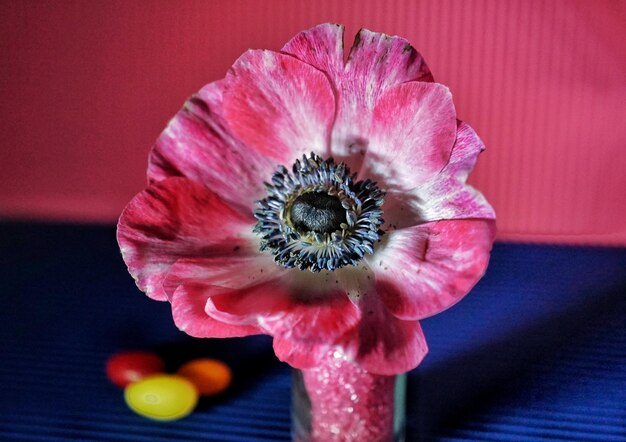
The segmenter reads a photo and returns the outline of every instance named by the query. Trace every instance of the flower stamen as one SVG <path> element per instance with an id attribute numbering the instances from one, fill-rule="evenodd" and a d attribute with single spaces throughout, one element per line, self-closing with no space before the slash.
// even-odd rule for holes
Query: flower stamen
<path id="1" fill-rule="evenodd" d="M 316 273 L 324 269 L 332 271 L 347 265 L 356 265 L 363 256 L 374 252 L 374 243 L 383 233 L 379 228 L 383 223 L 381 207 L 384 201 L 384 193 L 370 180 L 355 182 L 356 174 L 351 175 L 347 166 L 343 163 L 336 164 L 332 158 L 325 160 L 312 152 L 308 157 L 304 156 L 293 165 L 291 174 L 284 166 L 280 166 L 266 185 L 268 197 L 257 202 L 259 208 L 254 212 L 257 220 L 254 231 L 261 236 L 261 250 L 270 250 L 275 256 L 275 261 L 287 268 L 297 267 L 302 270 L 308 269 Z"/>

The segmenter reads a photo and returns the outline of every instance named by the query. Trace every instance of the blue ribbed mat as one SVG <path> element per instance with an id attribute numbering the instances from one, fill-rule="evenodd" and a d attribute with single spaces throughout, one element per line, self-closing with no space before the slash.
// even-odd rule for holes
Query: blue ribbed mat
<path id="1" fill-rule="evenodd" d="M 194 340 L 175 330 L 167 304 L 150 301 L 137 291 L 119 256 L 112 227 L 6 223 L 0 223 L 0 285 L 4 302 L 0 314 L 0 441 L 262 441 L 289 440 L 290 369 L 274 358 L 270 340 L 266 337 L 220 340 Z M 424 363 L 408 377 L 408 441 L 626 441 L 626 249 L 500 244 L 495 246 L 488 274 L 465 300 L 447 312 L 423 322 L 431 351 Z M 234 368 L 236 382 L 222 397 L 202 401 L 197 411 L 186 419 L 170 423 L 155 423 L 132 414 L 124 405 L 121 391 L 109 384 L 103 372 L 107 356 L 124 349 L 149 349 L 164 355 L 171 371 L 187 359 L 203 356 L 222 358 Z"/>

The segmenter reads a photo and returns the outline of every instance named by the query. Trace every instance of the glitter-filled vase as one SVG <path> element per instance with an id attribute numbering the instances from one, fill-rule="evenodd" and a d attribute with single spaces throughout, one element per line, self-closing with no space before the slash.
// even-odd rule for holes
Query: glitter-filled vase
<path id="1" fill-rule="evenodd" d="M 294 369 L 292 384 L 292 441 L 300 442 L 403 442 L 405 433 L 405 423 L 406 375 L 384 376 L 369 373 L 346 359 L 340 354 L 332 355 L 316 367 L 302 370 Z"/>

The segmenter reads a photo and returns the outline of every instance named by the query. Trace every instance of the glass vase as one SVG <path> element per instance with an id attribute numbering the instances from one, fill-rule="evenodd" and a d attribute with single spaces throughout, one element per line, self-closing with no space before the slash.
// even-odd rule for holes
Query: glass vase
<path id="1" fill-rule="evenodd" d="M 337 351 L 316 367 L 300 370 L 294 368 L 292 383 L 292 441 L 300 442 L 404 442 L 405 424 L 406 375 L 388 376 L 371 374 L 349 361 Z"/>

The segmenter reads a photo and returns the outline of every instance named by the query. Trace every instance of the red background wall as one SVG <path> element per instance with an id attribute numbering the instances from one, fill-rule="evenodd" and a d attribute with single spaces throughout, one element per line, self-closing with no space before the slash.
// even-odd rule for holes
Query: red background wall
<path id="1" fill-rule="evenodd" d="M 326 21 L 346 24 L 346 47 L 360 27 L 406 36 L 425 57 L 437 80 L 451 87 L 459 116 L 473 125 L 489 147 L 470 180 L 486 194 L 497 210 L 501 239 L 513 239 L 626 245 L 626 43 L 626 3 L 617 1 L 535 0 L 503 1 L 470 0 L 458 1 L 242 1 L 44 1 L 6 0 L 0 3 L 0 150 L 0 217 L 113 222 L 131 197 L 143 188 L 148 149 L 169 120 L 189 95 L 206 83 L 222 77 L 233 61 L 248 47 L 277 49 L 298 31 Z"/>

